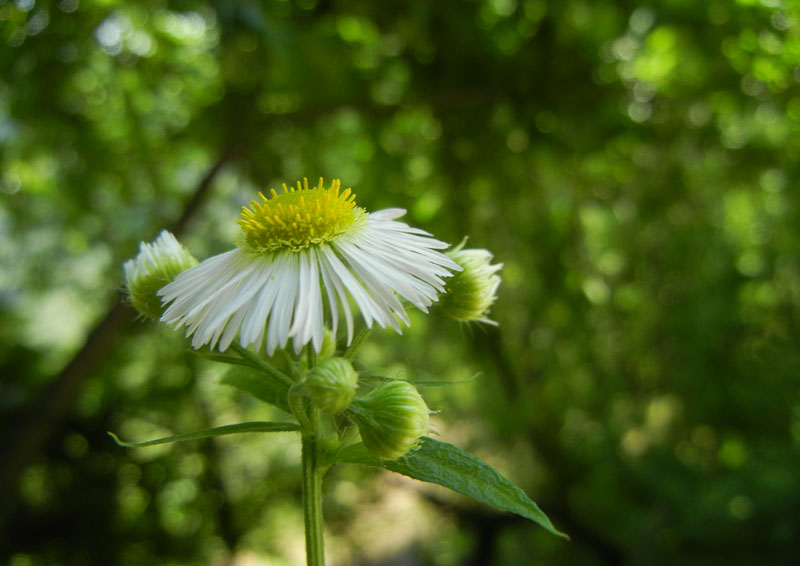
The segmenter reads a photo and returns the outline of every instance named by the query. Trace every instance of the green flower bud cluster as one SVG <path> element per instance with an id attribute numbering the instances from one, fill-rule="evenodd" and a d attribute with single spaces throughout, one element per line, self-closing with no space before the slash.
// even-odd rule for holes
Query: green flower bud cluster
<path id="1" fill-rule="evenodd" d="M 482 249 L 464 249 L 465 241 L 446 253 L 450 258 L 464 269 L 446 280 L 445 293 L 439 299 L 439 307 L 444 313 L 452 318 L 461 322 L 481 322 L 493 325 L 498 324 L 488 318 L 488 311 L 496 299 L 496 292 L 502 278 L 496 273 L 502 268 L 504 264 L 491 264 L 493 256 L 489 251 Z"/>
<path id="2" fill-rule="evenodd" d="M 123 266 L 125 274 L 127 287 L 132 304 L 139 313 L 147 317 L 156 319 L 160 318 L 163 312 L 161 298 L 157 295 L 157 291 L 170 282 L 181 272 L 199 263 L 186 248 L 178 242 L 174 235 L 164 229 L 153 243 L 140 242 L 140 252 L 135 259 L 128 260 Z"/>
<path id="3" fill-rule="evenodd" d="M 345 411 L 358 427 L 363 443 L 372 454 L 379 458 L 390 460 L 399 458 L 416 446 L 422 436 L 428 433 L 430 425 L 430 412 L 421 395 L 412 384 L 404 381 L 392 381 L 384 383 L 360 398 L 354 399 L 358 385 L 358 375 L 349 360 L 341 357 L 330 357 L 322 360 L 308 372 L 305 384 L 315 407 L 326 413 L 333 414 Z"/>

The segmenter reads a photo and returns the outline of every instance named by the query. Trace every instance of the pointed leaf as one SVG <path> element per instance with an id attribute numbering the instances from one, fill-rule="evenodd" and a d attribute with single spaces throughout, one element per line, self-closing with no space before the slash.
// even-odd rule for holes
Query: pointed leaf
<path id="1" fill-rule="evenodd" d="M 469 378 L 461 380 L 449 381 L 434 380 L 430 381 L 412 380 L 406 380 L 410 383 L 417 387 L 448 387 L 470 383 L 480 377 L 483 373 L 479 372 L 473 375 Z M 360 374 L 359 379 L 376 382 L 383 382 L 396 381 L 397 379 L 374 374 Z"/>
<path id="2" fill-rule="evenodd" d="M 357 463 L 384 468 L 418 480 L 440 485 L 494 507 L 503 511 L 512 512 L 535 522 L 553 534 L 566 538 L 566 535 L 556 530 L 544 512 L 518 487 L 492 467 L 470 454 L 453 445 L 424 436 L 419 447 L 398 460 L 390 461 L 381 461 L 371 455 L 361 443 L 342 450 L 337 456 L 337 461 Z"/>
<path id="3" fill-rule="evenodd" d="M 243 359 L 248 361 L 261 371 L 270 376 L 274 379 L 288 387 L 294 385 L 294 380 L 280 370 L 271 363 L 264 359 L 254 352 L 234 342 L 231 345 L 231 349 L 237 352 Z"/>
<path id="4" fill-rule="evenodd" d="M 260 400 L 273 405 L 291 414 L 291 411 L 288 404 L 287 392 L 287 388 L 264 374 L 241 366 L 234 366 L 229 369 L 220 381 L 221 383 L 235 387 L 247 393 Z"/>
<path id="5" fill-rule="evenodd" d="M 280 422 L 246 422 L 231 425 L 227 425 L 193 432 L 180 434 L 153 440 L 141 442 L 122 442 L 113 432 L 107 432 L 118 445 L 130 448 L 152 446 L 174 442 L 193 440 L 239 433 L 256 432 L 293 432 L 301 430 L 296 423 Z"/>
<path id="6" fill-rule="evenodd" d="M 259 366 L 253 362 L 240 357 L 213 351 L 207 351 L 190 349 L 189 351 L 195 355 L 208 360 L 223 363 L 242 366 L 252 368 L 258 370 Z"/>

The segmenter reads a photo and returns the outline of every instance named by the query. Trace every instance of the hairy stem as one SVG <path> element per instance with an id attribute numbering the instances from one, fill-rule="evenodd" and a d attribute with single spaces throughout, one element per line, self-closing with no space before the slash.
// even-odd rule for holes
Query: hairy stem
<path id="1" fill-rule="evenodd" d="M 360 330 L 353 340 L 350 346 L 346 350 L 343 355 L 343 357 L 349 360 L 353 359 L 360 348 L 362 344 L 365 339 L 371 332 L 371 328 L 367 328 L 365 327 Z"/>
<path id="2" fill-rule="evenodd" d="M 291 386 L 295 383 L 292 379 L 274 366 L 256 354 L 246 348 L 243 347 L 235 342 L 233 342 L 230 347 L 244 359 L 249 361 L 254 365 L 258 367 L 267 374 L 277 379 L 286 385 Z"/>
<path id="3" fill-rule="evenodd" d="M 305 432 L 302 437 L 302 464 L 303 486 L 303 500 L 305 531 L 307 562 L 308 566 L 324 566 L 324 547 L 322 513 L 322 495 L 321 491 L 322 471 L 319 465 L 319 452 L 316 433 Z"/>

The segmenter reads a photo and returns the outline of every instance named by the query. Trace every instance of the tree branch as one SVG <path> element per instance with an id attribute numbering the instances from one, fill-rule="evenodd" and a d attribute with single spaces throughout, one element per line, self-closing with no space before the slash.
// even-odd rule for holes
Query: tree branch
<path id="1" fill-rule="evenodd" d="M 32 405 L 20 422 L 7 423 L 4 436 L 6 440 L 0 458 L 0 493 L 11 493 L 21 472 L 30 464 L 69 412 L 78 398 L 82 385 L 134 317 L 133 311 L 118 295 L 109 311 L 89 333 L 83 345 Z M 208 197 L 214 179 L 224 164 L 233 158 L 237 152 L 234 146 L 229 146 L 199 182 L 185 206 L 181 215 L 169 229 L 178 236 L 185 230 L 188 223 Z M 11 498 L 2 498 L 8 503 Z"/>

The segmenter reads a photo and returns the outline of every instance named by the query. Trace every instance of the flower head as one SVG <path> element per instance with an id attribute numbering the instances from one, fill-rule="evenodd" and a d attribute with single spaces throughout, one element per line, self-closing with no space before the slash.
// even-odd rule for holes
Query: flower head
<path id="1" fill-rule="evenodd" d="M 496 299 L 496 292 L 502 278 L 497 274 L 504 264 L 491 264 L 493 255 L 485 249 L 464 249 L 465 240 L 446 254 L 464 269 L 447 281 L 446 288 L 446 293 L 442 296 L 439 307 L 445 314 L 461 322 L 481 322 L 493 325 L 498 324 L 488 318 L 488 311 Z"/>
<path id="2" fill-rule="evenodd" d="M 128 260 L 123 266 L 126 278 L 126 283 L 133 306 L 142 314 L 151 318 L 160 318 L 163 312 L 162 304 L 157 292 L 160 288 L 169 283 L 181 272 L 197 264 L 197 260 L 177 240 L 170 232 L 163 230 L 153 243 L 140 242 L 140 252 L 135 259 Z"/>
<path id="3" fill-rule="evenodd" d="M 271 189 L 269 198 L 259 192 L 260 199 L 243 208 L 236 249 L 210 258 L 183 273 L 159 292 L 168 307 L 161 320 L 167 323 L 186 327 L 195 349 L 207 344 L 224 351 L 236 337 L 243 346 L 265 347 L 269 356 L 279 347 L 284 348 L 291 337 L 296 352 L 310 342 L 318 353 L 322 347 L 324 326 L 329 320 L 335 335 L 341 308 L 347 328 L 348 344 L 353 338 L 353 320 L 350 299 L 358 306 L 368 328 L 374 323 L 401 331 L 400 322 L 410 322 L 398 295 L 425 312 L 444 290 L 444 278 L 461 267 L 437 250 L 446 248 L 447 244 L 434 239 L 425 232 L 394 220 L 406 212 L 401 209 L 386 209 L 371 214 L 356 205 L 350 189 L 342 190 L 337 179 L 326 189 L 321 178 L 317 186 L 311 188 L 306 181 L 279 193 Z"/>

